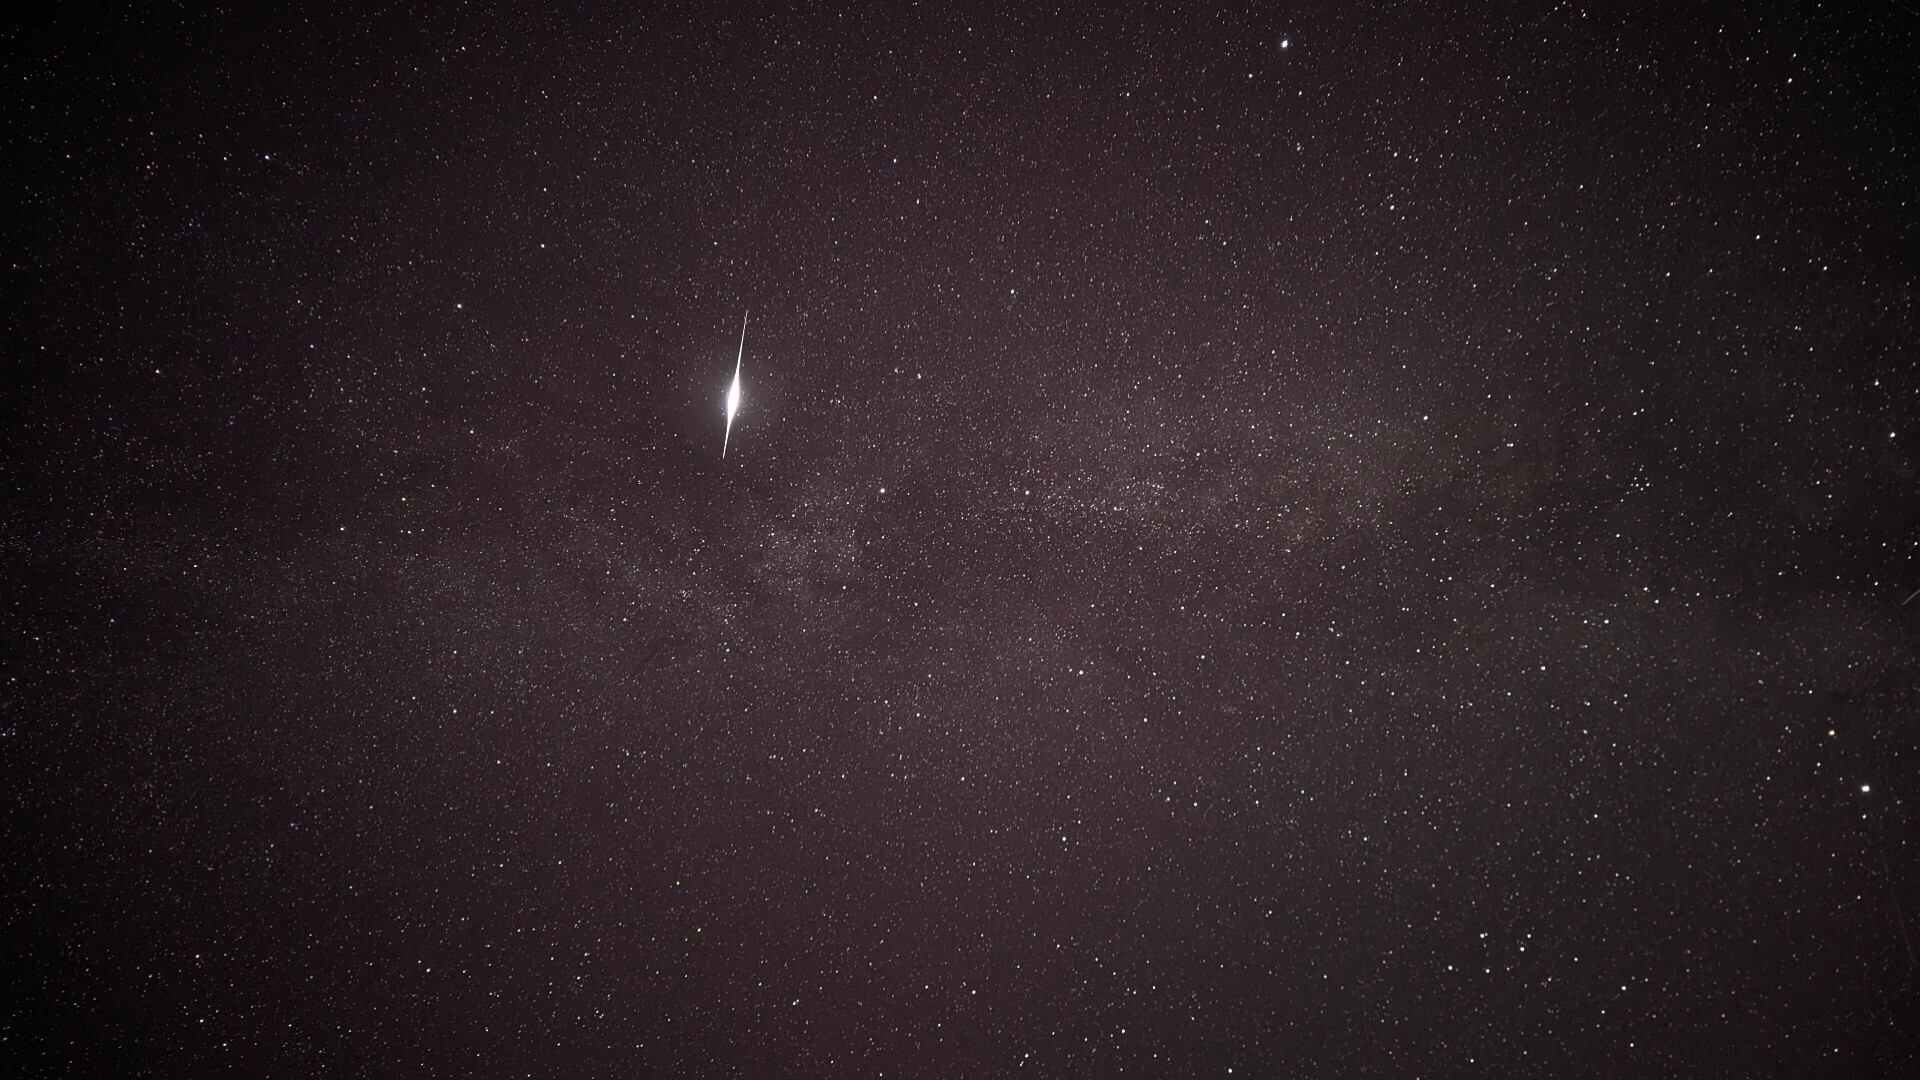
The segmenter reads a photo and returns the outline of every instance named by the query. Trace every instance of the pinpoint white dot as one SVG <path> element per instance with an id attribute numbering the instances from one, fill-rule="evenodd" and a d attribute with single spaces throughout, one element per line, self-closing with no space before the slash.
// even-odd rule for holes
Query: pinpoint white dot
<path id="1" fill-rule="evenodd" d="M 1866 784 L 1862 784 L 1860 788 L 1862 793 L 1866 793 L 1870 792 L 1870 785 Z"/>

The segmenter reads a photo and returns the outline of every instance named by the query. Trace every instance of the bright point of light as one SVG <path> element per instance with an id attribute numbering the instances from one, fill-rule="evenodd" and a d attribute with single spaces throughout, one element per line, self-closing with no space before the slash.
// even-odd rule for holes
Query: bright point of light
<path id="1" fill-rule="evenodd" d="M 727 392 L 726 399 L 726 432 L 723 441 L 723 457 L 726 456 L 727 445 L 730 441 L 730 431 L 740 405 L 741 397 L 741 386 L 739 374 L 737 372 Z"/>
<path id="2" fill-rule="evenodd" d="M 1860 788 L 1862 793 L 1866 793 L 1870 792 L 1870 785 L 1866 784 L 1862 784 Z"/>
<path id="3" fill-rule="evenodd" d="M 1284 50 L 1290 48 L 1290 39 L 1284 38 L 1279 42 L 1279 47 Z"/>
<path id="4" fill-rule="evenodd" d="M 736 368 L 732 382 L 728 389 L 726 399 L 726 429 L 723 438 L 722 458 L 725 459 L 730 441 L 731 428 L 738 410 L 741 398 L 741 368 L 744 356 L 744 343 L 746 327 L 746 314 L 743 313 L 742 331 L 739 351 L 736 358 Z"/>

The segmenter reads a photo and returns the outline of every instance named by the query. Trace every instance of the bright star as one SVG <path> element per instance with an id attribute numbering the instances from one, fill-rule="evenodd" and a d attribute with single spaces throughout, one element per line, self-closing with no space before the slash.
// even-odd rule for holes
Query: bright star
<path id="1" fill-rule="evenodd" d="M 742 336 L 736 360 L 736 371 L 726 396 L 726 428 L 723 437 L 723 459 L 725 458 L 730 441 L 731 428 L 739 408 L 741 397 L 741 370 L 744 354 L 744 340 L 747 322 L 747 314 L 743 312 Z"/>

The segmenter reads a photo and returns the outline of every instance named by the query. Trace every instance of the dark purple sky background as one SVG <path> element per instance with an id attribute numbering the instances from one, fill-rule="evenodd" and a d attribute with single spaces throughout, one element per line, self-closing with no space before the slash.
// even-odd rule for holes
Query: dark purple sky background
<path id="1" fill-rule="evenodd" d="M 11 175 L 0 289 L 10 387 L 0 399 L 0 835 L 5 843 L 0 1070 L 16 1076 L 1491 1076 L 1908 1075 L 1920 1054 L 1920 724 L 1920 367 L 1918 14 L 1804 5 L 1719 16 L 1675 6 L 1240 4 L 1143 14 L 1106 5 L 669 5 L 72 10 L 5 31 L 0 141 Z M 722 462 L 722 400 L 746 308 L 745 404 Z"/>

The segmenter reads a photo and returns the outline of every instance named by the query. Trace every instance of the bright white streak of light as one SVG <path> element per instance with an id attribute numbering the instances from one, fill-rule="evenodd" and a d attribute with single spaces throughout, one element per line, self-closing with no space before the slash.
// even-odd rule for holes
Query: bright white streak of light
<path id="1" fill-rule="evenodd" d="M 742 332 L 739 350 L 736 360 L 736 370 L 726 398 L 726 428 L 723 437 L 723 459 L 725 458 L 730 440 L 731 428 L 739 407 L 741 396 L 741 370 L 744 354 L 744 341 L 747 323 L 747 314 L 743 312 Z"/>

